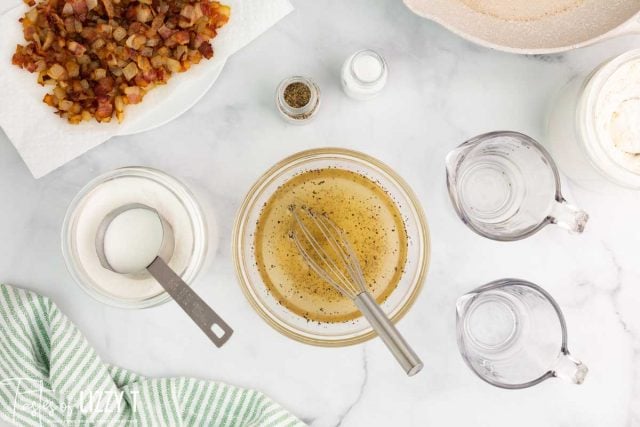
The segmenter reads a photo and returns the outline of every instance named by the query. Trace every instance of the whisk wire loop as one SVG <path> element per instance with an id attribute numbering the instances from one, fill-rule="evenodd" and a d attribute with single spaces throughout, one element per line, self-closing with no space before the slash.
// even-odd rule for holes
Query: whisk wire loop
<path id="1" fill-rule="evenodd" d="M 324 237 L 328 240 L 331 246 L 339 253 L 341 258 L 344 263 L 351 278 L 355 283 L 357 289 L 354 289 L 354 293 L 357 294 L 366 290 L 366 283 L 361 266 L 356 255 L 343 230 L 337 226 L 334 222 L 324 215 L 318 215 L 314 212 L 310 210 L 310 215 L 314 218 L 318 220 L 318 224 L 323 232 Z"/>
<path id="2" fill-rule="evenodd" d="M 314 236 L 305 223 L 295 210 L 291 210 L 297 224 L 297 228 L 302 232 L 302 236 L 310 249 L 304 246 L 295 229 L 292 232 L 292 236 L 298 250 L 308 264 L 317 274 L 343 294 L 348 297 L 353 298 L 357 293 L 352 290 L 353 286 L 348 278 L 340 268 L 335 261 L 334 262 Z M 309 217 L 314 226 L 320 230 L 322 235 L 329 243 L 334 251 L 336 251 L 333 243 L 317 220 L 310 211 L 306 209 L 301 210 Z M 349 276 L 352 273 L 348 272 Z"/>

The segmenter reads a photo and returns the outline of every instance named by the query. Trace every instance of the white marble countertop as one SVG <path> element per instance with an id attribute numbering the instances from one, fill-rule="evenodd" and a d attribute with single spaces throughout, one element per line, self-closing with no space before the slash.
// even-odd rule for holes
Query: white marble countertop
<path id="1" fill-rule="evenodd" d="M 193 376 L 261 389 L 311 425 L 552 426 L 640 426 L 640 265 L 638 261 L 640 193 L 597 195 L 565 183 L 566 198 L 589 212 L 592 217 L 584 235 L 571 235 L 553 226 L 524 241 L 502 244 L 478 237 L 457 219 L 446 194 L 443 158 L 448 151 L 469 137 L 495 129 L 517 130 L 544 141 L 544 118 L 553 94 L 573 75 L 588 71 L 608 57 L 639 44 L 640 38 L 629 37 L 561 55 L 526 57 L 491 51 L 465 42 L 435 24 L 412 15 L 398 0 L 333 2 L 295 1 L 296 11 L 231 59 L 213 89 L 187 114 L 160 129 L 135 136 L 116 138 L 42 179 L 34 181 L 4 134 L 0 133 L 0 191 L 3 207 L 0 219 L 0 280 L 50 295 L 86 335 L 106 361 L 152 376 Z M 425 369 L 416 377 L 406 379 L 379 340 L 347 348 L 315 348 L 287 339 L 264 323 L 245 300 L 234 274 L 230 245 L 232 221 L 245 193 L 260 174 L 283 157 L 303 149 L 325 146 L 347 147 L 366 152 L 391 165 L 412 185 L 423 205 L 430 223 L 433 252 L 430 271 L 422 294 L 399 326 L 425 360 Z M 125 311 L 96 303 L 74 283 L 64 267 L 59 235 L 65 209 L 76 192 L 90 179 L 103 172 L 126 165 L 147 165 L 164 170 L 193 186 L 215 217 L 218 238 L 216 256 L 193 286 L 235 327 L 236 335 L 221 351 L 210 344 L 173 302 L 149 310 Z M 562 304 L 568 325 L 570 350 L 591 368 L 582 387 L 553 379 L 530 389 L 510 392 L 484 384 L 464 364 L 456 347 L 454 303 L 459 294 L 492 280 L 509 276 L 527 279 L 544 287 Z M 359 103 L 343 96 L 339 84 L 339 66 L 350 53 L 365 46 L 379 49 L 390 63 L 390 79 L 386 90 L 374 101 Z M 272 101 L 277 82 L 291 74 L 308 74 L 321 86 L 323 103 L 316 121 L 306 127 L 289 126 L 278 117 Z"/>

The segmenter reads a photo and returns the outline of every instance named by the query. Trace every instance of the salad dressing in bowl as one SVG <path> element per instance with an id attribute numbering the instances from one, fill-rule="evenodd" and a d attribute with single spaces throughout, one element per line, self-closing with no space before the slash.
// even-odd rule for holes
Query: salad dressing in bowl
<path id="1" fill-rule="evenodd" d="M 263 282 L 276 299 L 286 308 L 310 321 L 323 322 L 344 322 L 362 316 L 350 299 L 342 295 L 308 267 L 290 236 L 294 221 L 289 208 L 292 204 L 303 205 L 332 219 L 345 233 L 355 252 L 363 271 L 368 288 L 379 304 L 384 302 L 397 286 L 407 259 L 407 236 L 401 213 L 390 195 L 369 178 L 352 171 L 334 168 L 326 168 L 304 172 L 292 178 L 276 190 L 266 203 L 260 215 L 255 232 L 254 248 L 257 265 Z"/>

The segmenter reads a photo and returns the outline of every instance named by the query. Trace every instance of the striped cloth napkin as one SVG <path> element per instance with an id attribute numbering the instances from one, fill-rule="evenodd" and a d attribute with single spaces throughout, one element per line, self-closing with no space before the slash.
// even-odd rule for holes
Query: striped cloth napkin
<path id="1" fill-rule="evenodd" d="M 48 299 L 28 291 L 0 284 L 0 419 L 21 426 L 65 425 L 74 426 L 120 426 L 129 425 L 152 426 L 305 426 L 297 418 L 259 392 L 218 383 L 186 378 L 147 378 L 117 367 L 104 364 L 73 323 Z"/>

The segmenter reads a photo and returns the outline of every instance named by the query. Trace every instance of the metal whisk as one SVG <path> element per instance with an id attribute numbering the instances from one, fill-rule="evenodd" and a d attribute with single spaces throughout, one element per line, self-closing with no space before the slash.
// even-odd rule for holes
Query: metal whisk
<path id="1" fill-rule="evenodd" d="M 322 278 L 342 294 L 351 299 L 369 322 L 409 376 L 415 375 L 422 369 L 423 363 L 407 343 L 368 291 L 363 273 L 356 255 L 344 232 L 324 214 L 319 214 L 304 206 L 297 207 L 293 204 L 290 208 L 296 224 L 290 235 L 300 253 L 308 265 Z"/>

